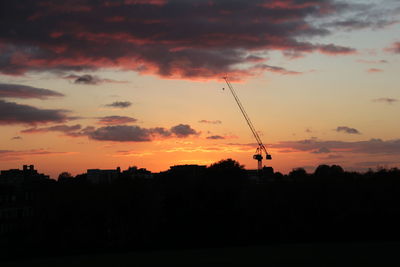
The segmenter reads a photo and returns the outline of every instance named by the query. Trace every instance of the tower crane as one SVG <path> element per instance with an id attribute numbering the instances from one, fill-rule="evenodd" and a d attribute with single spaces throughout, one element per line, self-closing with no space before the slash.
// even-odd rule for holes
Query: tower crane
<path id="1" fill-rule="evenodd" d="M 223 77 L 235 100 L 249 127 L 258 144 L 258 146 L 254 155 L 253 154 L 253 159 L 257 160 L 258 164 L 258 170 L 260 171 L 262 168 L 263 152 L 265 155 L 265 159 L 267 160 L 271 160 L 272 156 L 268 153 L 265 146 L 262 142 L 250 119 L 243 106 L 235 91 L 228 78 L 227 76 Z"/>

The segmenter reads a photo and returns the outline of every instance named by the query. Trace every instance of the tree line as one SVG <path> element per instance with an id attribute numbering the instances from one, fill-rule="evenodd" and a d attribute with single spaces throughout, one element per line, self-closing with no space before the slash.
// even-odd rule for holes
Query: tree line
<path id="1" fill-rule="evenodd" d="M 24 225 L 19 232 L 3 234 L 0 244 L 2 253 L 15 256 L 23 250 L 32 254 L 58 253 L 62 254 L 98 251 L 110 251 L 175 248 L 264 245 L 280 243 L 307 242 L 375 242 L 400 240 L 400 170 L 395 168 L 374 170 L 363 173 L 345 171 L 338 165 L 321 165 L 311 174 L 302 169 L 295 169 L 286 175 L 269 172 L 261 173 L 258 180 L 249 179 L 247 171 L 236 161 L 227 158 L 204 168 L 191 167 L 174 169 L 154 175 L 152 179 L 122 175 L 111 184 L 91 184 L 83 174 L 74 177 L 63 174 L 59 181 L 43 181 L 24 185 L 22 189 L 0 187 L 1 192 L 13 192 L 18 195 L 30 195 L 19 203 L 32 209 L 32 215 L 14 219 L 16 224 L 23 221 Z"/>

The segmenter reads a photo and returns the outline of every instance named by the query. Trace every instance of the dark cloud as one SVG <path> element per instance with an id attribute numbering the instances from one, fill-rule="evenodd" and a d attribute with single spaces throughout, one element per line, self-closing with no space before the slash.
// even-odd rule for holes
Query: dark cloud
<path id="1" fill-rule="evenodd" d="M 77 124 L 72 126 L 64 125 L 57 125 L 49 127 L 38 128 L 36 127 L 27 129 L 20 131 L 23 133 L 32 133 L 51 132 L 56 132 L 69 133 L 77 131 L 81 129 L 81 125 Z"/>
<path id="2" fill-rule="evenodd" d="M 222 121 L 218 120 L 200 120 L 199 123 L 212 124 L 222 124 Z"/>
<path id="3" fill-rule="evenodd" d="M 131 117 L 123 116 L 107 116 L 99 118 L 98 119 L 98 124 L 109 125 L 117 125 L 129 123 L 137 122 L 137 119 Z"/>
<path id="4" fill-rule="evenodd" d="M 70 74 L 72 75 L 65 76 L 64 79 L 74 80 L 72 81 L 76 84 L 95 85 L 101 84 L 104 83 L 128 83 L 124 81 L 118 81 L 111 79 L 102 79 L 95 75 L 83 74 L 85 75 L 80 75 Z"/>
<path id="5" fill-rule="evenodd" d="M 32 106 L 19 104 L 12 102 L 7 102 L 0 99 L 0 125 L 15 124 L 35 124 L 48 123 L 52 122 L 55 123 L 64 122 L 70 119 L 67 115 L 68 112 L 66 110 L 54 109 L 40 109 Z"/>
<path id="6" fill-rule="evenodd" d="M 384 103 L 391 104 L 398 102 L 399 102 L 399 99 L 393 98 L 380 98 L 372 100 L 375 102 L 380 102 Z"/>
<path id="7" fill-rule="evenodd" d="M 70 78 L 74 79 L 74 83 L 77 84 L 84 84 L 95 85 L 100 83 L 102 81 L 96 76 L 89 75 L 85 74 L 87 75 L 80 75 L 82 76 L 74 75 L 70 75 L 65 78 Z"/>
<path id="8" fill-rule="evenodd" d="M 151 130 L 139 127 L 140 126 L 132 126 L 118 125 L 116 126 L 108 126 L 99 128 L 94 130 L 87 133 L 89 138 L 96 140 L 103 141 L 131 142 L 142 142 L 151 141 L 152 137 L 151 134 Z"/>
<path id="9" fill-rule="evenodd" d="M 22 140 L 22 137 L 20 136 L 15 136 L 10 139 L 12 140 Z"/>
<path id="10" fill-rule="evenodd" d="M 60 97 L 64 96 L 63 94 L 47 89 L 37 88 L 29 86 L 16 84 L 8 84 L 0 83 L 0 98 L 29 98 L 46 99 L 50 97 Z"/>
<path id="11" fill-rule="evenodd" d="M 111 125 L 97 128 L 90 126 L 83 128 L 79 124 L 70 126 L 66 125 L 57 125 L 49 127 L 43 127 L 41 128 L 35 127 L 23 130 L 22 133 L 29 133 L 60 132 L 68 136 L 75 137 L 87 137 L 94 140 L 103 141 L 128 142 L 148 142 L 153 140 L 173 137 L 180 138 L 185 138 L 192 135 L 196 135 L 199 133 L 188 125 L 184 124 L 180 124 L 167 129 L 162 127 L 148 128 L 144 128 L 134 125 Z"/>
<path id="12" fill-rule="evenodd" d="M 375 30 L 384 28 L 398 23 L 398 10 L 399 6 L 395 3 L 385 3 L 385 7 L 379 4 L 353 4 L 353 8 L 348 8 L 343 10 L 342 14 L 338 14 L 338 16 L 331 17 L 330 21 L 322 24 L 323 27 L 332 28 L 336 30 L 355 31 L 353 30 L 371 29 Z"/>
<path id="13" fill-rule="evenodd" d="M 366 141 L 344 142 L 346 141 L 326 141 L 320 140 L 313 138 L 315 139 L 308 139 L 300 141 L 284 141 L 274 144 L 270 145 L 272 148 L 289 149 L 297 151 L 312 152 L 318 150 L 322 147 L 324 147 L 328 149 L 332 152 L 353 153 L 372 154 L 400 155 L 400 139 L 390 140 L 385 141 L 380 139 L 373 139 Z"/>
<path id="14" fill-rule="evenodd" d="M 218 135 L 214 135 L 206 137 L 206 139 L 215 140 L 220 140 L 225 139 L 225 137 Z"/>
<path id="15" fill-rule="evenodd" d="M 195 130 L 188 125 L 186 124 L 180 124 L 175 126 L 174 126 L 170 128 L 171 133 L 172 133 L 179 137 L 186 137 L 191 135 L 195 135 L 198 134 Z"/>
<path id="16" fill-rule="evenodd" d="M 333 27 L 343 29 L 348 31 L 355 30 L 359 30 L 369 28 L 376 29 L 380 29 L 397 23 L 399 22 L 395 20 L 383 19 L 372 20 L 356 19 L 352 19 L 335 21 L 324 25 L 325 26 L 329 27 Z"/>
<path id="17" fill-rule="evenodd" d="M 171 130 L 168 130 L 162 127 L 158 127 L 150 129 L 150 132 L 155 135 L 163 137 L 168 137 L 172 135 L 172 134 Z M 177 136 L 180 137 L 187 137 L 185 136 Z"/>
<path id="18" fill-rule="evenodd" d="M 340 132 L 346 133 L 349 134 L 361 134 L 357 129 L 348 127 L 346 126 L 341 126 L 337 127 L 335 131 Z"/>
<path id="19" fill-rule="evenodd" d="M 191 135 L 195 135 L 198 133 L 188 125 L 180 124 L 172 127 L 169 130 L 161 127 L 151 128 L 142 128 L 138 126 L 132 125 L 134 126 L 120 125 L 102 127 L 95 129 L 93 128 L 84 130 L 80 135 L 85 135 L 92 139 L 102 141 L 130 142 L 147 142 L 159 138 L 174 137 L 183 138 L 187 137 Z"/>
<path id="20" fill-rule="evenodd" d="M 114 102 L 106 105 L 107 107 L 122 108 L 126 108 L 131 106 L 132 104 L 131 102 L 127 101 L 116 101 Z"/>
<path id="21" fill-rule="evenodd" d="M 321 45 L 317 46 L 317 49 L 322 53 L 334 55 L 339 54 L 351 54 L 356 52 L 356 50 L 352 48 L 340 46 L 332 44 L 328 44 L 330 45 Z"/>
<path id="22" fill-rule="evenodd" d="M 354 10 L 359 7 L 347 3 L 333 0 L 235 0 L 204 1 L 198 0 L 171 0 L 167 1 L 153 0 L 117 0 L 113 1 L 99 0 L 34 1 L 24 0 L 17 1 L 7 0 L 1 2 L 2 18 L 0 26 L 0 72 L 14 75 L 32 71 L 91 71 L 102 68 L 114 68 L 136 71 L 143 74 L 156 74 L 160 76 L 172 78 L 218 78 L 225 75 L 245 77 L 256 71 L 269 71 L 287 74 L 297 74 L 277 66 L 257 65 L 262 61 L 268 60 L 258 55 L 271 51 L 280 51 L 284 53 L 294 55 L 317 52 L 335 55 L 352 53 L 356 50 L 336 44 L 322 44 L 312 43 L 313 37 L 329 36 L 332 30 L 317 21 L 331 17 L 335 17 L 349 10 Z M 75 79 L 85 84 L 93 84 L 94 80 L 86 76 Z"/>

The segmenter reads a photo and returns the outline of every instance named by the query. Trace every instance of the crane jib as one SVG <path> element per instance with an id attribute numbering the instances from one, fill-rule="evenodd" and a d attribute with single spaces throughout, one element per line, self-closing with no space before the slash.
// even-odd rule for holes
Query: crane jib
<path id="1" fill-rule="evenodd" d="M 268 153 L 257 132 L 249 117 L 242 104 L 233 87 L 228 79 L 228 77 L 223 77 L 240 110 L 246 121 L 250 129 L 258 144 L 258 146 L 256 150 L 256 154 L 252 157 L 258 161 L 258 169 L 260 170 L 262 167 L 262 153 L 265 153 L 266 159 L 268 160 L 272 159 L 271 155 Z"/>

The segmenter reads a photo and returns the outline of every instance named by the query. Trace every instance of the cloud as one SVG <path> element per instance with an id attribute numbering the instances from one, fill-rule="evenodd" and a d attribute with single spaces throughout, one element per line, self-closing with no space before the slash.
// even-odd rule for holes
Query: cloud
<path id="1" fill-rule="evenodd" d="M 352 18 L 354 19 L 343 20 L 339 20 L 323 25 L 329 27 L 333 27 L 337 29 L 342 29 L 347 31 L 360 30 L 368 28 L 375 29 L 381 29 L 394 24 L 398 23 L 398 21 L 393 19 L 378 19 L 372 20 L 356 19 Z"/>
<path id="2" fill-rule="evenodd" d="M 337 127 L 335 131 L 340 132 L 346 133 L 349 134 L 361 134 L 357 129 L 348 127 L 346 126 L 341 126 Z"/>
<path id="3" fill-rule="evenodd" d="M 22 137 L 20 136 L 15 136 L 10 139 L 12 140 L 22 140 Z"/>
<path id="4" fill-rule="evenodd" d="M 373 102 L 379 102 L 383 103 L 392 104 L 400 101 L 398 100 L 400 99 L 392 98 L 377 98 L 379 99 L 374 99 Z"/>
<path id="5" fill-rule="evenodd" d="M 389 62 L 386 60 L 366 60 L 361 59 L 357 60 L 358 63 L 371 64 L 386 64 Z"/>
<path id="6" fill-rule="evenodd" d="M 352 54 L 356 53 L 356 50 L 352 48 L 341 46 L 336 45 L 332 44 L 327 44 L 329 45 L 320 45 L 316 47 L 321 53 L 332 55 L 339 55 Z"/>
<path id="7" fill-rule="evenodd" d="M 63 155 L 72 154 L 76 152 L 60 152 L 50 151 L 42 149 L 32 149 L 30 150 L 22 150 L 18 151 L 10 150 L 0 150 L 0 159 L 4 161 L 9 160 L 18 160 L 23 159 L 28 157 L 31 158 L 32 156 L 53 155 Z"/>
<path id="8" fill-rule="evenodd" d="M 17 124 L 32 124 L 53 123 L 57 123 L 64 122 L 70 119 L 67 115 L 68 111 L 59 109 L 40 109 L 32 106 L 19 104 L 12 102 L 7 102 L 0 99 L 0 125 Z"/>
<path id="9" fill-rule="evenodd" d="M 197 135 L 198 133 L 192 128 L 189 125 L 185 124 L 180 124 L 175 126 L 174 126 L 170 129 L 171 133 L 172 133 L 179 137 L 186 137 L 192 135 Z"/>
<path id="10" fill-rule="evenodd" d="M 122 108 L 126 108 L 131 106 L 132 104 L 131 102 L 127 101 L 116 101 L 114 102 L 106 105 L 107 107 Z"/>
<path id="11" fill-rule="evenodd" d="M 218 120 L 200 120 L 199 123 L 212 124 L 222 124 L 222 121 Z"/>
<path id="12" fill-rule="evenodd" d="M 312 152 L 310 153 L 317 154 L 326 154 L 331 152 L 328 148 L 324 147 L 323 147 L 319 148 L 319 149 Z"/>
<path id="13" fill-rule="evenodd" d="M 254 70 L 254 72 L 259 71 L 266 71 L 274 73 L 276 73 L 284 75 L 292 75 L 301 74 L 301 72 L 291 71 L 281 67 L 266 65 L 268 64 L 258 64 L 253 67 L 252 70 Z"/>
<path id="14" fill-rule="evenodd" d="M 57 125 L 49 127 L 37 128 L 37 127 L 26 129 L 21 131 L 21 133 L 33 133 L 52 132 L 56 132 L 69 133 L 77 131 L 81 129 L 81 125 L 77 124 L 72 126 L 64 125 Z"/>
<path id="15" fill-rule="evenodd" d="M 372 73 L 379 73 L 384 71 L 381 69 L 375 68 L 371 68 L 367 70 L 367 72 Z"/>
<path id="16" fill-rule="evenodd" d="M 125 81 L 118 81 L 111 79 L 102 79 L 95 75 L 83 74 L 85 75 L 80 75 L 70 74 L 72 75 L 65 76 L 64 79 L 68 79 L 73 80 L 74 83 L 77 84 L 92 85 L 96 85 L 104 83 L 128 83 Z"/>
<path id="17" fill-rule="evenodd" d="M 102 117 L 98 118 L 98 124 L 107 125 L 117 125 L 129 123 L 137 122 L 137 119 L 131 117 L 123 116 L 104 116 L 106 117 Z"/>
<path id="18" fill-rule="evenodd" d="M 151 141 L 152 137 L 152 133 L 151 130 L 139 127 L 140 126 L 132 126 L 119 125 L 115 126 L 108 126 L 99 128 L 94 130 L 95 131 L 88 132 L 88 137 L 95 140 L 104 141 L 130 142 L 142 142 Z"/>
<path id="19" fill-rule="evenodd" d="M 122 151 L 116 151 L 116 153 L 112 156 L 115 157 L 142 157 L 154 155 L 154 152 L 141 151 L 143 152 L 129 150 L 126 150 Z"/>
<path id="20" fill-rule="evenodd" d="M 344 153 L 378 154 L 393 155 L 400 155 L 400 139 L 389 140 L 373 139 L 366 141 L 344 142 L 346 141 L 329 141 L 319 140 L 315 138 L 313 139 L 309 139 L 298 141 L 285 141 L 279 142 L 275 144 L 270 145 L 270 147 L 280 149 L 287 149 L 304 152 L 312 152 L 324 147 L 335 153 L 339 152 Z"/>
<path id="21" fill-rule="evenodd" d="M 64 96 L 63 94 L 47 89 L 37 88 L 29 86 L 16 84 L 8 84 L 0 83 L 0 98 L 19 98 L 24 99 L 29 98 L 46 99 L 50 97 L 60 97 Z"/>
<path id="22" fill-rule="evenodd" d="M 206 137 L 206 139 L 215 140 L 220 140 L 225 139 L 225 137 L 218 135 L 212 135 L 214 136 L 210 136 Z"/>
<path id="23" fill-rule="evenodd" d="M 260 65 L 259 54 L 274 51 L 295 55 L 318 52 L 333 55 L 342 55 L 354 53 L 354 49 L 336 44 L 326 44 L 314 43 L 310 40 L 331 35 L 334 31 L 320 22 L 333 18 L 352 10 L 358 10 L 358 5 L 332 0 L 253 0 L 221 1 L 175 0 L 164 1 L 125 0 L 105 1 L 66 0 L 62 2 L 50 1 L 2 1 L 2 10 L 8 10 L 2 17 L 0 28 L 0 72 L 5 74 L 20 75 L 27 72 L 62 71 L 93 71 L 99 69 L 119 69 L 136 71 L 141 74 L 148 74 L 171 78 L 198 79 L 215 79 L 227 74 L 231 77 L 244 77 L 251 76 L 260 71 L 294 74 L 299 72 L 286 70 L 279 66 Z M 86 77 L 75 78 L 84 84 L 96 84 L 97 80 Z"/>
<path id="24" fill-rule="evenodd" d="M 173 137 L 180 138 L 184 138 L 188 137 L 192 135 L 196 135 L 199 133 L 193 129 L 189 125 L 183 124 L 179 124 L 168 129 L 161 127 L 147 128 L 143 128 L 139 126 L 133 125 L 113 125 L 96 128 L 90 126 L 78 131 L 74 131 L 72 130 L 65 133 L 69 136 L 78 137 L 86 136 L 91 139 L 101 141 L 129 142 L 149 142 L 158 139 L 169 138 Z M 31 132 L 35 132 L 34 130 Z"/>
<path id="25" fill-rule="evenodd" d="M 396 42 L 394 43 L 389 47 L 385 49 L 387 51 L 393 53 L 400 54 L 400 42 Z"/>
<path id="26" fill-rule="evenodd" d="M 322 24 L 321 26 L 331 28 L 335 30 L 355 31 L 356 30 L 370 29 L 375 30 L 382 29 L 395 24 L 399 23 L 398 16 L 398 9 L 396 12 L 398 5 L 393 2 L 391 3 L 385 3 L 385 7 L 379 4 L 364 4 L 358 3 L 353 4 L 353 8 L 346 8 L 343 13 L 337 16 L 331 17 L 330 21 Z"/>

